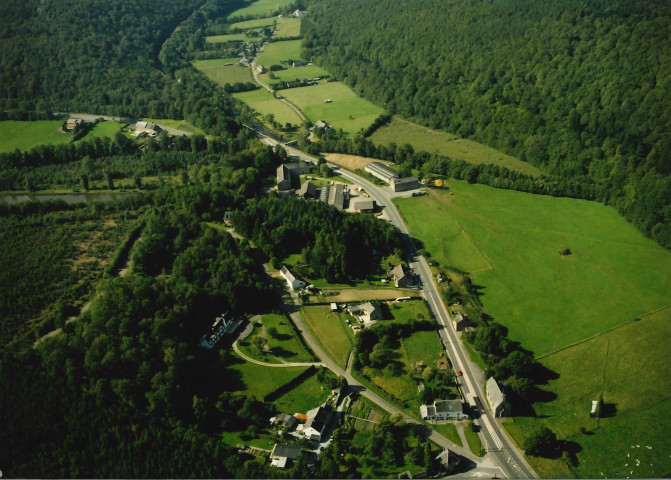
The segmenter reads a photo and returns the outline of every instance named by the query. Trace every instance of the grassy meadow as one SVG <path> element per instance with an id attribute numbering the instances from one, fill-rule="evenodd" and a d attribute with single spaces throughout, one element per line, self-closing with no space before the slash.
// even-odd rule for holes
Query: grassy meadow
<path id="1" fill-rule="evenodd" d="M 540 196 L 451 180 L 448 190 L 434 191 L 429 196 L 396 200 L 407 223 L 442 265 L 454 265 L 468 272 L 480 272 L 472 275 L 473 282 L 480 287 L 481 299 L 487 312 L 497 321 L 509 328 L 509 337 L 539 355 L 584 339 L 671 303 L 671 253 L 645 237 L 611 208 L 598 203 L 572 199 Z M 454 223 L 462 230 L 461 244 L 473 246 L 460 251 L 449 249 L 450 237 L 459 234 Z M 562 256 L 558 253 L 563 246 L 571 249 L 571 255 Z M 441 212 L 442 222 L 436 212 Z"/>
<path id="2" fill-rule="evenodd" d="M 253 2 L 249 2 L 248 6 L 235 11 L 229 15 L 228 19 L 250 17 L 267 17 L 273 15 L 278 12 L 279 9 L 285 6 L 292 4 L 294 0 L 258 0 Z"/>
<path id="3" fill-rule="evenodd" d="M 286 316 L 277 314 L 267 314 L 262 317 L 262 321 L 268 343 L 273 355 L 287 362 L 297 363 L 300 362 L 312 362 L 316 360 L 300 339 L 290 320 Z M 277 330 L 277 334 L 274 337 L 269 331 L 273 328 Z"/>
<path id="4" fill-rule="evenodd" d="M 234 23 L 230 25 L 229 29 L 230 31 L 237 30 L 247 30 L 256 28 L 273 27 L 276 19 L 273 16 L 268 18 L 262 18 L 239 22 Z"/>
<path id="5" fill-rule="evenodd" d="M 16 121 L 9 120 L 5 121 L 0 121 L 0 153 L 9 152 L 18 149 L 22 151 L 29 150 L 38 145 L 51 145 L 68 143 L 72 137 L 72 132 L 63 133 L 60 129 L 63 123 L 63 120 L 23 121 Z"/>
<path id="6" fill-rule="evenodd" d="M 533 176 L 537 176 L 541 173 L 536 167 L 492 148 L 476 142 L 460 138 L 449 133 L 430 129 L 402 119 L 395 116 L 389 124 L 379 129 L 371 135 L 370 140 L 377 144 L 387 145 L 394 142 L 396 145 L 411 144 L 416 151 L 424 151 L 444 155 L 456 160 L 461 160 L 474 164 L 495 164 L 501 166 Z"/>
<path id="7" fill-rule="evenodd" d="M 100 121 L 87 133 L 88 134 L 77 142 L 90 139 L 94 137 L 113 137 L 124 125 L 121 123 L 110 121 Z"/>
<path id="8" fill-rule="evenodd" d="M 256 64 L 268 67 L 272 65 L 276 65 L 287 64 L 289 60 L 300 60 L 301 44 L 301 40 L 289 40 L 287 41 L 283 41 L 267 43 L 263 46 L 263 51 L 256 56 Z"/>
<path id="9" fill-rule="evenodd" d="M 275 82 L 282 81 L 288 82 L 290 81 L 311 79 L 319 76 L 330 75 L 327 71 L 320 67 L 313 65 L 291 68 L 272 72 L 273 79 L 270 77 L 270 73 L 260 75 L 259 78 L 262 82 L 268 85 Z"/>
<path id="10" fill-rule="evenodd" d="M 321 405 L 328 397 L 330 393 L 330 388 L 320 382 L 316 374 L 311 376 L 295 388 L 283 395 L 273 402 L 278 411 L 289 414 L 298 413 L 305 413 L 309 410 Z M 328 368 L 325 374 L 331 377 L 336 377 Z"/>
<path id="11" fill-rule="evenodd" d="M 667 308 L 588 341 L 542 358 L 543 365 L 559 374 L 559 379 L 551 380 L 545 388 L 558 394 L 557 399 L 548 403 L 538 403 L 533 406 L 538 418 L 519 416 L 505 426 L 519 444 L 537 423 L 546 425 L 556 433 L 559 439 L 578 443 L 577 464 L 572 473 L 581 478 L 630 478 L 668 477 L 671 472 L 671 417 L 667 413 L 671 403 L 671 356 L 667 342 L 671 335 L 671 309 Z M 562 461 L 528 457 L 542 478 L 566 476 L 565 465 Z M 589 417 L 591 401 L 598 399 L 603 390 L 603 398 L 611 416 L 598 419 Z"/>
<path id="12" fill-rule="evenodd" d="M 304 87 L 282 90 L 280 94 L 298 107 L 310 121 L 315 122 L 319 120 L 324 120 L 330 124 L 336 129 L 342 129 L 348 133 L 356 133 L 368 127 L 384 110 L 356 95 L 351 89 L 339 82 L 323 82 L 315 86 Z M 331 103 L 325 103 L 326 99 L 331 99 Z"/>
<path id="13" fill-rule="evenodd" d="M 331 313 L 328 306 L 306 306 L 301 309 L 302 318 L 322 347 L 341 368 L 345 368 L 349 354 L 353 344 L 352 339 L 353 335 L 350 327 L 345 323 L 341 313 Z"/>
<path id="14" fill-rule="evenodd" d="M 204 131 L 183 120 L 165 119 L 158 119 L 144 118 L 143 121 L 153 122 L 167 127 L 181 130 L 195 134 L 205 135 Z"/>
<path id="15" fill-rule="evenodd" d="M 251 68 L 242 66 L 237 63 L 239 59 L 225 59 L 201 60 L 192 62 L 195 68 L 203 72 L 206 76 L 219 85 L 233 84 L 238 82 L 243 83 L 253 83 L 254 81 Z"/>
<path id="16" fill-rule="evenodd" d="M 241 41 L 243 42 L 252 39 L 244 33 L 235 33 L 233 34 L 229 34 L 209 36 L 205 37 L 206 43 L 216 44 L 221 43 L 226 43 L 236 41 Z"/>
<path id="17" fill-rule="evenodd" d="M 277 28 L 273 36 L 277 38 L 296 37 L 300 35 L 300 31 L 301 19 L 292 17 L 282 17 L 277 19 Z"/>
<path id="18" fill-rule="evenodd" d="M 245 103 L 250 107 L 262 115 L 273 114 L 276 121 L 282 124 L 288 123 L 300 125 L 302 122 L 294 110 L 276 99 L 267 91 L 263 89 L 259 89 L 251 91 L 232 94 L 234 97 Z"/>
<path id="19" fill-rule="evenodd" d="M 229 367 L 238 373 L 240 383 L 235 386 L 235 391 L 250 396 L 254 396 L 257 400 L 261 400 L 267 395 L 276 389 L 292 380 L 305 371 L 309 367 L 287 367 L 281 368 L 264 366 L 248 362 L 241 359 L 239 363 L 235 363 Z"/>

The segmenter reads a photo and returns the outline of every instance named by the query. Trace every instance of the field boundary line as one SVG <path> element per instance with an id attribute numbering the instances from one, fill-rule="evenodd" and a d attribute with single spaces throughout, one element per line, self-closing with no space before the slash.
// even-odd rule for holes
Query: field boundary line
<path id="1" fill-rule="evenodd" d="M 640 316 L 635 317 L 620 324 L 614 326 L 604 331 L 587 338 L 583 339 L 547 353 L 535 357 L 535 360 L 540 360 L 544 358 L 573 347 L 592 340 L 609 333 L 624 326 L 641 320 L 648 316 L 670 308 L 670 305 L 667 305 L 646 313 Z"/>

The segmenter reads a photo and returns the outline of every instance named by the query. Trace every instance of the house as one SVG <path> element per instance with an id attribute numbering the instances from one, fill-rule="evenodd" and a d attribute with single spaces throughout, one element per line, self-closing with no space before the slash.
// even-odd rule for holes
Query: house
<path id="1" fill-rule="evenodd" d="M 306 286 L 305 282 L 297 279 L 284 265 L 280 270 L 282 275 L 286 281 L 290 289 L 293 290 L 300 289 Z"/>
<path id="2" fill-rule="evenodd" d="M 212 349 L 221 339 L 225 335 L 234 333 L 238 326 L 242 323 L 242 319 L 235 320 L 232 317 L 228 318 L 228 312 L 227 312 L 217 317 L 206 334 L 201 339 L 200 346 L 207 349 Z"/>
<path id="3" fill-rule="evenodd" d="M 305 15 L 306 11 L 302 11 L 298 9 L 293 12 L 292 13 L 291 15 L 297 18 L 299 18 Z"/>
<path id="4" fill-rule="evenodd" d="M 299 421 L 296 417 L 283 413 L 281 413 L 271 419 L 271 423 L 276 426 L 283 428 L 286 431 L 290 431 L 294 430 Z"/>
<path id="5" fill-rule="evenodd" d="M 152 122 L 138 121 L 135 126 L 133 135 L 138 136 L 144 134 L 151 136 L 155 136 L 162 130 L 159 126 Z"/>
<path id="6" fill-rule="evenodd" d="M 320 441 L 322 436 L 325 431 L 332 414 L 332 408 L 328 405 L 323 405 L 307 412 L 307 420 L 302 430 L 304 436 L 310 440 L 315 441 Z"/>
<path id="7" fill-rule="evenodd" d="M 446 449 L 435 458 L 443 471 L 447 473 L 452 473 L 460 463 L 461 460 L 459 456 L 447 449 Z"/>
<path id="8" fill-rule="evenodd" d="M 510 404 L 500 389 L 496 381 L 492 376 L 486 381 L 486 396 L 495 417 L 503 417 L 509 415 Z"/>
<path id="9" fill-rule="evenodd" d="M 293 162 L 283 164 L 289 170 L 292 175 L 296 175 L 309 174 L 311 171 L 311 166 L 309 163 L 303 161 Z"/>
<path id="10" fill-rule="evenodd" d="M 457 332 L 466 330 L 470 325 L 468 318 L 463 316 L 461 313 L 457 313 L 456 315 L 451 318 L 451 323 L 455 331 Z"/>
<path id="11" fill-rule="evenodd" d="M 309 181 L 304 183 L 298 191 L 298 195 L 303 198 L 316 198 L 317 194 L 317 187 L 311 182 Z"/>
<path id="12" fill-rule="evenodd" d="M 402 264 L 400 264 L 390 271 L 389 276 L 391 278 L 394 280 L 395 287 L 400 288 L 405 288 L 409 287 L 413 285 L 413 280 L 411 272 Z"/>
<path id="13" fill-rule="evenodd" d="M 370 212 L 374 210 L 375 206 L 374 200 L 366 198 L 358 198 L 352 201 L 352 208 L 360 212 Z"/>
<path id="14" fill-rule="evenodd" d="M 315 123 L 313 128 L 319 129 L 323 129 L 327 133 L 332 133 L 336 131 L 326 122 L 322 120 L 320 120 Z M 329 101 L 325 101 L 325 103 L 330 103 L 330 99 Z"/>
<path id="15" fill-rule="evenodd" d="M 246 67 L 249 67 L 251 63 L 250 60 L 244 57 L 238 61 L 239 65 Z"/>
<path id="16" fill-rule="evenodd" d="M 394 179 L 399 177 L 396 171 L 386 165 L 379 162 L 371 162 L 365 167 L 365 171 L 382 180 L 389 183 Z"/>
<path id="17" fill-rule="evenodd" d="M 83 126 L 86 122 L 82 119 L 78 118 L 68 118 L 66 122 L 66 130 L 73 130 L 74 128 Z"/>
<path id="18" fill-rule="evenodd" d="M 277 182 L 278 190 L 282 191 L 283 190 L 287 190 L 291 189 L 291 173 L 289 169 L 284 164 L 277 167 Z"/>
<path id="19" fill-rule="evenodd" d="M 389 183 L 394 192 L 408 191 L 420 188 L 421 186 L 417 177 L 411 176 L 412 177 L 398 178 L 398 177 L 391 180 Z"/>
<path id="20" fill-rule="evenodd" d="M 231 217 L 233 213 L 232 211 L 226 210 L 223 217 L 223 222 L 228 225 L 229 224 L 231 223 Z"/>
<path id="21" fill-rule="evenodd" d="M 330 311 L 332 312 L 336 312 L 338 311 L 338 307 L 336 303 L 330 303 Z"/>
<path id="22" fill-rule="evenodd" d="M 383 314 L 381 309 L 377 306 L 371 302 L 367 302 L 350 308 L 350 313 L 354 316 L 358 317 L 361 322 L 365 324 L 369 324 L 376 320 L 379 320 L 383 318 Z"/>
<path id="23" fill-rule="evenodd" d="M 438 400 L 434 401 L 433 405 L 420 405 L 420 415 L 423 420 L 457 420 L 468 419 L 469 417 L 463 410 L 463 404 L 461 400 L 455 399 L 457 400 Z"/>
<path id="24" fill-rule="evenodd" d="M 272 460 L 270 465 L 279 468 L 285 468 L 291 459 L 293 460 L 302 454 L 302 447 L 297 445 L 283 444 L 275 444 L 271 452 L 270 457 Z"/>
<path id="25" fill-rule="evenodd" d="M 262 74 L 266 72 L 268 70 L 262 65 L 257 65 L 256 68 L 257 73 Z"/>
<path id="26" fill-rule="evenodd" d="M 306 63 L 302 61 L 298 60 L 300 61 L 293 61 L 291 65 L 293 69 L 294 68 L 301 67 L 306 65 Z"/>

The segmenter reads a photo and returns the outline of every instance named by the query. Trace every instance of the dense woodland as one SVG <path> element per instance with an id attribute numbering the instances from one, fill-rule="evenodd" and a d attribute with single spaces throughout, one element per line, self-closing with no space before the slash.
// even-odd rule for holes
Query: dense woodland
<path id="1" fill-rule="evenodd" d="M 627 0 L 615 3 L 606 0 L 533 2 L 528 0 L 492 3 L 433 0 L 396 1 L 392 0 L 316 0 L 310 2 L 304 54 L 391 113 L 483 142 L 536 165 L 547 174 L 595 186 L 604 192 L 598 199 L 613 205 L 628 219 L 661 244 L 671 248 L 671 111 L 668 100 L 671 89 L 671 7 L 664 1 L 641 2 Z"/>

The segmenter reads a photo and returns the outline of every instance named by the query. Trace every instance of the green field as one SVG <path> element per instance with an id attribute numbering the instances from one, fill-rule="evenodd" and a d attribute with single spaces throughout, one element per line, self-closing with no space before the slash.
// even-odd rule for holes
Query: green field
<path id="1" fill-rule="evenodd" d="M 29 150 L 38 145 L 48 145 L 68 143 L 72 137 L 72 132 L 63 133 L 60 130 L 63 120 L 35 121 L 31 122 L 27 121 L 13 121 L 9 120 L 0 122 L 0 153 L 13 151 L 16 149 L 23 151 Z"/>
<path id="2" fill-rule="evenodd" d="M 355 133 L 368 127 L 384 110 L 356 95 L 351 89 L 339 82 L 323 82 L 318 85 L 282 90 L 280 93 L 299 108 L 311 122 L 315 122 L 319 120 L 324 120 L 330 124 L 336 129 L 341 129 L 349 133 Z M 331 103 L 324 103 L 326 99 L 331 99 Z"/>
<path id="3" fill-rule="evenodd" d="M 302 318 L 314 335 L 316 339 L 339 366 L 345 368 L 350 351 L 352 347 L 352 331 L 340 317 L 339 314 L 331 313 L 328 306 L 306 306 L 301 309 Z"/>
<path id="4" fill-rule="evenodd" d="M 301 40 L 289 40 L 287 41 L 283 41 L 267 43 L 263 46 L 263 51 L 256 56 L 256 65 L 262 65 L 266 67 L 277 64 L 277 65 L 284 64 L 286 65 L 289 60 L 300 60 L 301 44 Z"/>
<path id="5" fill-rule="evenodd" d="M 250 2 L 248 6 L 231 13 L 228 18 L 249 17 L 267 17 L 273 15 L 282 7 L 292 4 L 294 0 L 259 0 L 254 2 Z"/>
<path id="6" fill-rule="evenodd" d="M 422 300 L 410 300 L 412 301 L 407 301 L 389 304 L 389 310 L 394 319 L 392 320 L 383 322 L 386 324 L 407 323 L 412 319 L 428 321 L 432 319 L 432 315 L 429 312 L 425 302 Z"/>
<path id="7" fill-rule="evenodd" d="M 270 74 L 264 74 L 259 76 L 260 80 L 268 85 L 275 82 L 282 81 L 289 82 L 287 81 L 304 80 L 321 76 L 330 75 L 327 71 L 317 66 L 311 65 L 307 66 L 286 69 L 272 72 L 274 78 L 270 78 Z"/>
<path id="8" fill-rule="evenodd" d="M 100 121 L 88 132 L 89 133 L 77 142 L 90 139 L 94 137 L 113 137 L 115 133 L 119 131 L 124 125 L 120 123 L 116 122 L 108 121 Z"/>
<path id="9" fill-rule="evenodd" d="M 451 180 L 448 191 L 437 191 L 428 196 L 399 200 L 397 204 L 408 224 L 439 261 L 439 252 L 433 253 L 433 245 L 440 245 L 444 226 L 457 222 L 473 246 L 461 257 L 460 252 L 444 251 L 445 264 L 458 265 L 465 271 L 479 271 L 484 263 L 474 252 L 479 252 L 492 268 L 472 275 L 474 284 L 481 286 L 481 299 L 487 312 L 497 321 L 509 328 L 509 337 L 539 355 L 589 337 L 658 308 L 671 304 L 671 254 L 644 236 L 611 208 L 595 202 L 534 195 Z M 573 254 L 561 257 L 558 252 L 561 247 L 568 247 Z M 440 208 L 445 222 L 436 221 L 435 211 Z M 467 259 L 472 257 L 476 260 L 469 266 Z"/>
<path id="10" fill-rule="evenodd" d="M 285 17 L 278 18 L 277 27 L 273 37 L 277 38 L 296 37 L 300 35 L 301 18 Z"/>
<path id="11" fill-rule="evenodd" d="M 279 398 L 273 403 L 278 411 L 289 414 L 298 413 L 304 413 L 324 403 L 328 397 L 331 391 L 329 387 L 320 383 L 316 375 L 312 375 L 298 386 Z M 326 370 L 327 375 L 336 377 L 330 370 Z"/>
<path id="12" fill-rule="evenodd" d="M 541 363 L 559 374 L 559 378 L 550 382 L 547 389 L 558 394 L 558 398 L 552 402 L 534 404 L 537 416 L 545 418 L 519 417 L 505 426 L 520 444 L 534 424 L 541 423 L 552 429 L 560 440 L 576 442 L 582 449 L 577 455 L 579 463 L 574 472 L 579 478 L 625 478 L 668 477 L 671 472 L 671 419 L 667 412 L 671 405 L 671 355 L 668 344 L 671 333 L 671 309 L 666 309 L 591 340 L 544 358 Z M 566 476 L 563 462 L 528 457 L 542 478 Z M 612 405 L 614 416 L 598 419 L 589 417 L 591 401 L 599 398 L 603 387 L 603 402 Z M 640 460 L 640 466 L 636 466 L 636 459 Z"/>
<path id="13" fill-rule="evenodd" d="M 264 396 L 292 380 L 306 370 L 308 367 L 287 367 L 283 368 L 273 367 L 269 367 L 247 362 L 241 359 L 239 363 L 232 364 L 230 368 L 239 373 L 240 380 L 243 384 L 237 392 L 242 393 L 248 396 L 253 396 L 258 400 L 263 400 Z"/>
<path id="14" fill-rule="evenodd" d="M 285 315 L 271 314 L 267 314 L 262 317 L 262 322 L 266 332 L 266 336 L 268 343 L 273 355 L 287 362 L 297 363 L 306 362 L 312 362 L 316 360 L 298 337 L 298 335 L 290 320 Z M 270 334 L 270 329 L 277 329 L 277 334 L 274 336 Z"/>
<path id="15" fill-rule="evenodd" d="M 225 43 L 235 41 L 242 41 L 242 42 L 251 40 L 252 38 L 247 36 L 245 33 L 236 33 L 234 34 L 230 34 L 210 36 L 205 37 L 207 43 L 215 44 L 220 43 Z"/>
<path id="16" fill-rule="evenodd" d="M 444 350 L 435 331 L 419 331 L 414 333 L 409 337 L 402 340 L 403 345 L 411 367 L 414 367 L 417 363 L 422 362 L 426 366 L 435 367 L 437 361 L 441 358 L 440 355 Z"/>
<path id="17" fill-rule="evenodd" d="M 474 164 L 493 164 L 498 165 L 533 176 L 538 176 L 541 172 L 532 165 L 477 142 L 459 138 L 449 133 L 433 130 L 404 120 L 395 116 L 389 124 L 379 129 L 371 135 L 370 140 L 377 144 L 387 145 L 394 142 L 396 145 L 411 144 L 416 151 L 425 151 L 429 153 L 435 153 L 447 156 L 455 160 L 461 160 Z"/>
<path id="18" fill-rule="evenodd" d="M 205 135 L 204 131 L 183 120 L 165 119 L 159 119 L 143 118 L 144 121 L 153 122 L 170 128 L 174 128 L 195 134 Z"/>
<path id="19" fill-rule="evenodd" d="M 233 96 L 243 102 L 262 115 L 273 114 L 276 121 L 282 124 L 288 123 L 300 125 L 302 122 L 299 116 L 288 106 L 274 98 L 269 92 L 264 89 L 259 89 L 251 91 L 232 94 Z"/>
<path id="20" fill-rule="evenodd" d="M 251 68 L 242 66 L 237 63 L 238 59 L 234 59 L 233 65 L 230 65 L 232 59 L 217 59 L 213 60 L 201 60 L 192 62 L 195 68 L 203 72 L 206 76 L 219 85 L 233 84 L 238 82 L 243 83 L 253 83 L 254 81 Z"/>
<path id="21" fill-rule="evenodd" d="M 275 20 L 274 16 L 269 18 L 262 18 L 245 21 L 235 23 L 231 24 L 229 30 L 246 30 L 255 28 L 274 27 L 276 18 Z"/>

